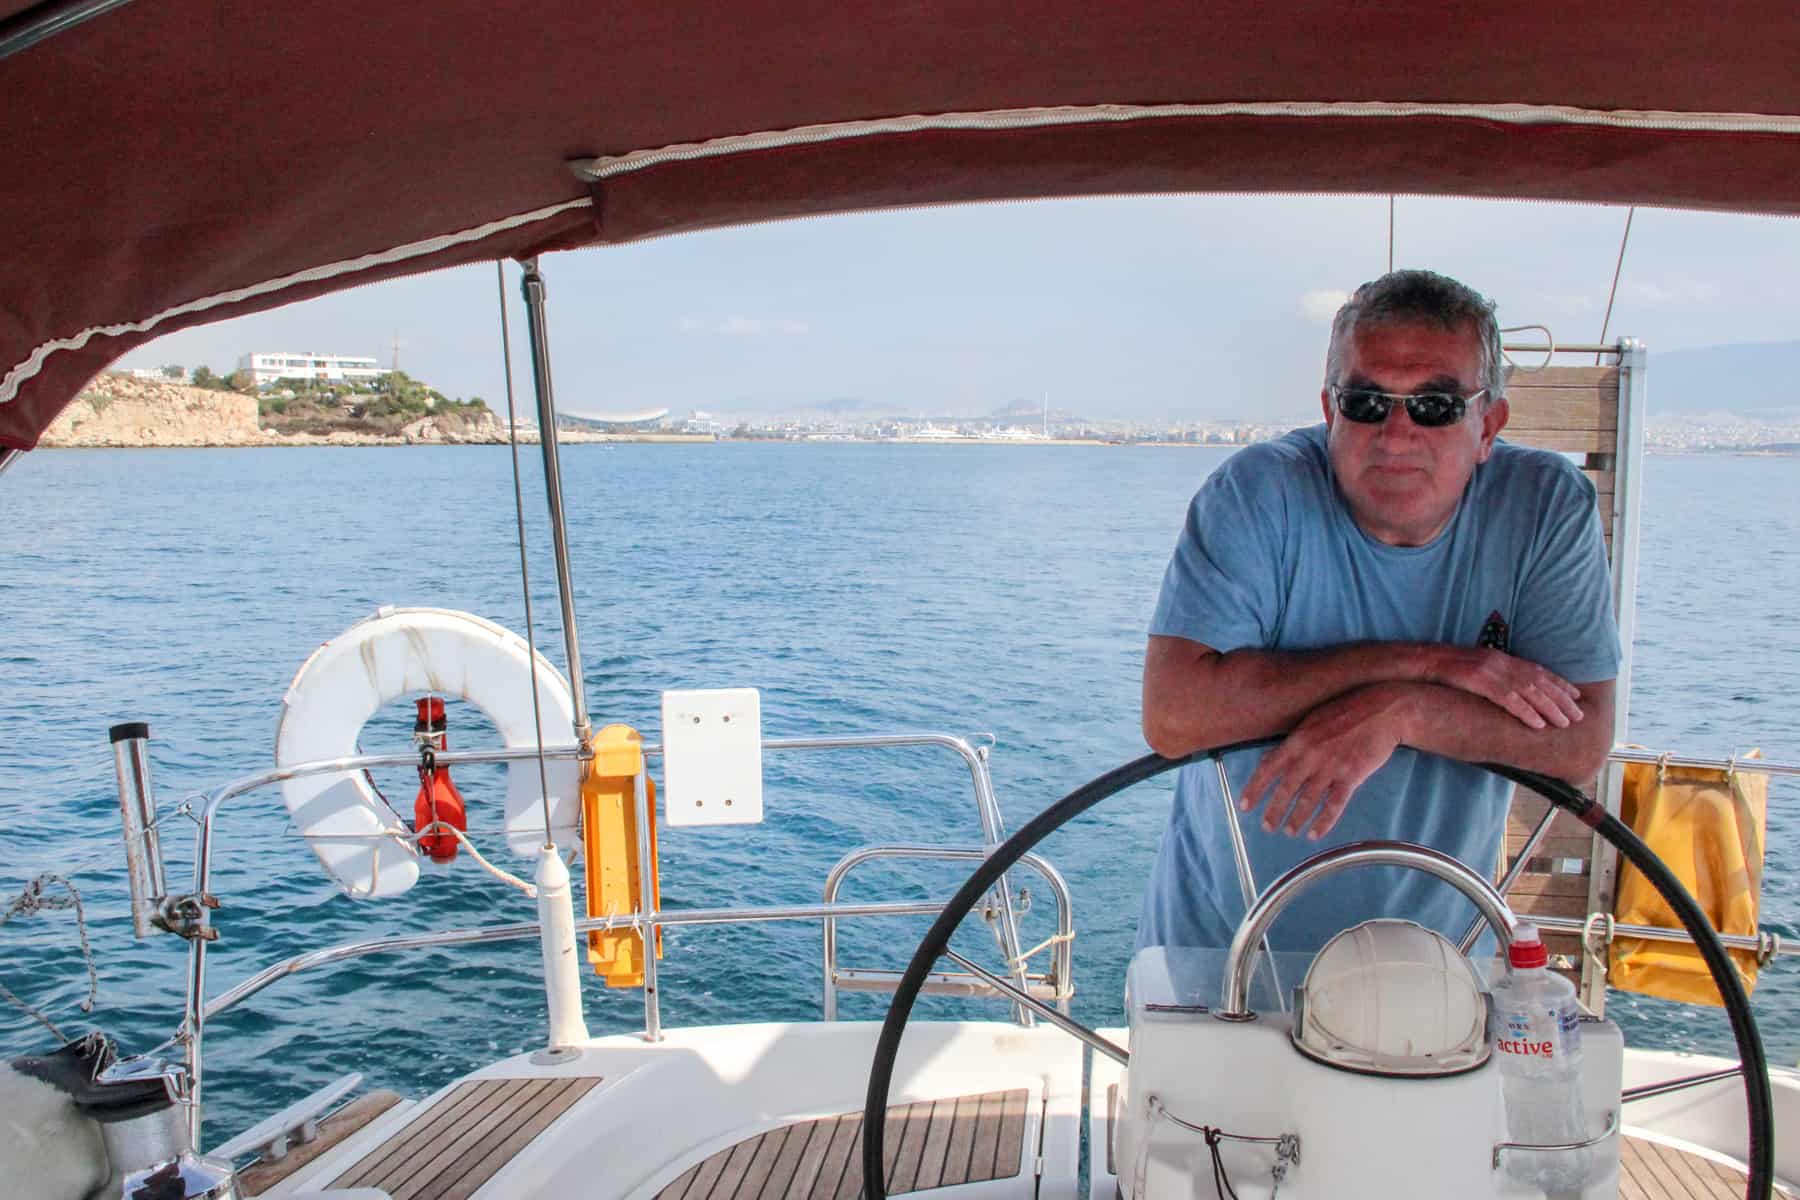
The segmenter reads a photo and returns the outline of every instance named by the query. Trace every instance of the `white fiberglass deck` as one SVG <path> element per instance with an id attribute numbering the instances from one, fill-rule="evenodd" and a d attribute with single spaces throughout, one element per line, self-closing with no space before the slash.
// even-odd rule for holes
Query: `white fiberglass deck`
<path id="1" fill-rule="evenodd" d="M 848 1200 L 860 1194 L 860 1116 L 877 1027 L 869 1022 L 729 1026 L 675 1031 L 654 1046 L 634 1036 L 594 1039 L 571 1061 L 543 1066 L 525 1055 L 502 1061 L 417 1103 L 396 1105 L 262 1195 L 282 1198 L 351 1187 L 374 1188 L 395 1200 L 477 1200 L 544 1195 L 637 1200 L 779 1200 L 787 1197 Z M 896 1068 L 887 1133 L 886 1175 L 892 1195 L 1076 1200 L 1083 1079 L 1082 1048 L 1050 1027 L 1025 1030 L 1007 1023 L 920 1023 L 910 1029 Z M 1620 1200 L 1706 1200 L 1743 1195 L 1744 1175 L 1731 1156 L 1731 1136 L 1742 1138 L 1741 1099 L 1727 1082 L 1632 1105 L 1621 1151 Z M 1120 1072 L 1097 1055 L 1091 1065 L 1090 1200 L 1114 1200 L 1117 1185 L 1108 1104 Z M 1690 1075 L 1717 1061 L 1660 1053 L 1629 1053 L 1626 1084 Z M 1791 1129 L 1800 1083 L 1786 1071 L 1775 1075 L 1778 1126 Z M 1290 1185 L 1293 1197 L 1355 1194 L 1307 1188 L 1304 1161 Z M 1792 1179 L 1790 1167 L 1778 1137 L 1778 1176 Z M 1262 1193 L 1238 1180 L 1241 1195 Z"/>
<path id="2" fill-rule="evenodd" d="M 855 1197 L 860 1191 L 860 1114 L 878 1026 L 867 1022 L 729 1026 L 671 1032 L 654 1046 L 632 1036 L 595 1039 L 570 1062 L 539 1066 L 526 1054 L 495 1064 L 417 1104 L 396 1107 L 264 1194 L 283 1197 L 351 1187 L 375 1187 L 397 1200 L 489 1200 L 536 1195 L 681 1200 L 721 1197 Z M 921 1023 L 909 1029 L 895 1072 L 887 1134 L 888 1177 L 896 1194 L 930 1190 L 933 1196 L 1073 1200 L 1076 1195 L 1083 1048 L 1061 1031 L 999 1023 Z"/>

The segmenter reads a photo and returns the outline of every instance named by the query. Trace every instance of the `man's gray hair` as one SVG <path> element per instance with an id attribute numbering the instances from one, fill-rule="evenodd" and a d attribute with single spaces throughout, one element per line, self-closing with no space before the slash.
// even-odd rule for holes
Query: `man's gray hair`
<path id="1" fill-rule="evenodd" d="M 1487 388 L 1483 408 L 1504 395 L 1506 373 L 1494 303 L 1462 283 L 1432 271 L 1417 269 L 1396 270 L 1360 286 L 1334 317 L 1324 379 L 1328 387 L 1339 383 L 1344 350 L 1357 330 L 1364 327 L 1412 324 L 1434 325 L 1449 330 L 1472 328 L 1480 347 L 1479 387 Z"/>

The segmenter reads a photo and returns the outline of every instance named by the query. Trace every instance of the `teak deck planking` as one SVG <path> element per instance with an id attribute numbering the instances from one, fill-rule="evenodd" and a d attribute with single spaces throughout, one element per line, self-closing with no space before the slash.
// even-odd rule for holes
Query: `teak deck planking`
<path id="1" fill-rule="evenodd" d="M 462 1082 L 332 1181 L 331 1188 L 379 1188 L 395 1200 L 466 1200 L 519 1154 L 525 1147 L 600 1082 L 599 1077 L 558 1077 L 530 1079 L 484 1079 Z"/>
<path id="2" fill-rule="evenodd" d="M 384 1114 L 402 1099 L 398 1093 L 385 1089 L 379 1089 L 359 1096 L 319 1122 L 317 1138 L 313 1141 L 292 1144 L 285 1155 L 278 1159 L 260 1159 L 239 1171 L 237 1184 L 244 1197 L 255 1197 L 270 1191 L 279 1183 L 312 1163 Z"/>
<path id="3" fill-rule="evenodd" d="M 1746 1173 L 1678 1149 L 1639 1138 L 1621 1138 L 1620 1200 L 1737 1200 L 1743 1196 L 1747 1178 Z M 1774 1194 L 1793 1197 L 1794 1191 L 1777 1183 Z"/>
<path id="4" fill-rule="evenodd" d="M 883 1150 L 889 1195 L 1018 1176 L 1023 1169 L 1028 1092 L 1023 1088 L 892 1106 L 888 1111 Z M 853 1200 L 861 1194 L 862 1114 L 849 1113 L 779 1126 L 720 1150 L 697 1163 L 658 1193 L 659 1200 Z"/>

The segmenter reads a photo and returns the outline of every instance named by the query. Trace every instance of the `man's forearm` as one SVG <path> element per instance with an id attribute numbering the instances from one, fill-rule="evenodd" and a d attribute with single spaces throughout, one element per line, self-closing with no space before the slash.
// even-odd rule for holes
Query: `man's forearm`
<path id="1" fill-rule="evenodd" d="M 1202 644 L 1175 637 L 1152 636 L 1146 651 L 1143 697 L 1143 724 L 1147 743 L 1166 757 L 1179 757 L 1199 749 L 1289 732 L 1317 707 L 1362 688 L 1389 684 L 1439 684 L 1488 703 L 1531 731 L 1583 722 L 1580 688 L 1538 665 L 1498 650 L 1426 643 L 1364 642 L 1300 653 L 1246 649 L 1221 654 Z"/>
<path id="2" fill-rule="evenodd" d="M 1358 801 L 1358 789 L 1401 745 L 1470 762 L 1501 761 L 1583 784 L 1594 775 L 1609 749 L 1613 723 L 1614 681 L 1580 684 L 1580 704 L 1569 724 L 1530 727 L 1493 701 L 1457 688 L 1425 683 L 1385 682 L 1365 686 L 1322 704 L 1307 715 L 1278 747 L 1262 757 L 1242 790 L 1241 801 L 1248 808 L 1263 807 L 1262 826 L 1317 838 L 1329 831 L 1350 804 Z"/>
<path id="3" fill-rule="evenodd" d="M 1155 751 L 1174 758 L 1201 749 L 1289 732 L 1309 711 L 1344 693 L 1380 682 L 1418 681 L 1424 674 L 1424 656 L 1432 647 L 1414 643 L 1356 643 L 1314 651 L 1292 652 L 1241 649 L 1222 654 L 1179 638 L 1153 638 L 1146 659 L 1143 706 L 1146 739 Z"/>
<path id="4" fill-rule="evenodd" d="M 1494 704 L 1458 689 L 1431 684 L 1406 685 L 1408 717 L 1402 737 L 1403 743 L 1416 749 L 1468 762 L 1501 762 L 1584 785 L 1595 777 L 1613 743 L 1613 682 L 1581 684 L 1583 719 L 1566 727 L 1529 728 Z"/>

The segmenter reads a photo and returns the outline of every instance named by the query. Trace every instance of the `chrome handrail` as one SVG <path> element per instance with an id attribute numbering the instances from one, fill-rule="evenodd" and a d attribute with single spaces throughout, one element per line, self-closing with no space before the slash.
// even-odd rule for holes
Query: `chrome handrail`
<path id="1" fill-rule="evenodd" d="M 337 945 L 284 959 L 239 982 L 204 1006 L 204 1016 L 210 1020 L 286 977 L 323 966 L 375 954 L 435 946 L 471 945 L 534 938 L 541 932 L 540 922 L 532 921 L 502 925 L 470 927 L 390 937 Z M 663 911 L 658 916 L 658 923 L 667 926 L 763 922 L 852 917 L 937 915 L 943 909 L 942 902 L 887 902 L 879 903 Z M 642 922 L 636 913 L 603 918 L 578 918 L 574 924 L 577 933 L 629 928 Z"/>
<path id="2" fill-rule="evenodd" d="M 990 853 L 1006 839 L 1005 828 L 987 765 L 986 747 L 977 747 L 966 738 L 944 733 L 909 734 L 772 739 L 764 741 L 764 749 L 835 749 L 937 746 L 955 752 L 969 769 L 985 847 Z M 997 931 L 1001 952 L 1009 963 L 1017 963 L 1020 952 L 1016 915 L 1013 911 L 1009 877 L 1003 876 L 991 893 L 1001 917 Z M 1028 1028 L 1035 1022 L 1027 1007 L 1014 1005 L 1014 1020 Z M 1013 972 L 1014 984 L 1024 990 L 1028 986 L 1023 966 L 1016 966 Z"/>
<path id="3" fill-rule="evenodd" d="M 1627 1104 L 1735 1078 L 1742 1074 L 1742 1064 L 1735 1064 L 1730 1067 L 1651 1083 L 1623 1089 L 1620 1100 L 1621 1104 Z"/>
<path id="4" fill-rule="evenodd" d="M 1579 354 L 1583 355 L 1602 354 L 1620 355 L 1622 349 L 1618 343 L 1593 344 L 1589 343 L 1566 343 L 1554 342 L 1539 344 L 1507 342 L 1501 347 L 1504 353 L 1542 353 L 1548 351 L 1554 354 Z M 1535 325 L 1521 328 L 1540 328 Z"/>
<path id="5" fill-rule="evenodd" d="M 1603 1130 L 1598 1134 L 1579 1141 L 1560 1143 L 1503 1142 L 1493 1145 L 1491 1159 L 1491 1170 L 1499 1170 L 1503 1154 L 1512 1151 L 1545 1152 L 1566 1152 L 1588 1148 L 1608 1140 L 1620 1131 L 1620 1114 L 1618 1110 L 1609 1110 Z"/>
<path id="6" fill-rule="evenodd" d="M 1773 931 L 1765 931 L 1756 936 L 1724 933 L 1715 930 L 1715 935 L 1723 946 L 1729 949 L 1753 952 L 1765 963 L 1769 958 L 1800 955 L 1800 944 L 1786 941 Z M 1639 938 L 1650 941 L 1693 943 L 1693 939 L 1685 929 L 1626 924 L 1608 919 L 1600 921 L 1604 942 L 1609 943 L 1619 938 Z M 1585 919 L 1528 914 L 1523 918 L 1543 932 L 1587 935 L 1594 917 Z"/>
<path id="7" fill-rule="evenodd" d="M 921 994 L 949 996 L 977 999 L 989 999 L 1009 994 L 995 989 L 978 977 L 965 972 L 939 969 L 927 973 L 921 986 Z M 839 967 L 837 975 L 838 991 L 894 992 L 905 977 L 905 970 L 895 969 L 856 968 Z M 1027 994 L 1038 1000 L 1055 1001 L 1058 997 L 1047 974 L 1031 974 Z"/>
<path id="8" fill-rule="evenodd" d="M 266 786 L 292 779 L 378 768 L 417 766 L 417 752 L 349 756 L 287 765 L 238 778 L 205 793 L 196 835 L 193 893 L 187 906 L 189 954 L 188 982 L 183 1023 L 175 1038 L 183 1044 L 190 1089 L 189 1123 L 193 1145 L 201 1147 L 205 965 L 207 943 L 215 937 L 210 915 L 217 902 L 210 892 L 214 835 L 218 812 L 225 802 Z M 540 751 L 535 747 L 446 752 L 436 756 L 439 764 L 502 762 L 537 759 Z M 580 746 L 544 747 L 543 757 L 557 759 L 580 758 L 586 753 Z"/>
<path id="9" fill-rule="evenodd" d="M 1240 1021 L 1255 1019 L 1248 1005 L 1252 957 L 1276 917 L 1301 890 L 1322 879 L 1345 870 L 1367 866 L 1397 866 L 1422 871 L 1454 886 L 1473 902 L 1494 929 L 1503 946 L 1510 944 L 1515 921 L 1503 898 L 1486 878 L 1447 854 L 1420 845 L 1391 841 L 1364 841 L 1326 850 L 1301 862 L 1274 881 L 1250 909 L 1235 932 L 1229 949 L 1219 1011 L 1213 1015 L 1223 1020 Z"/>
<path id="10" fill-rule="evenodd" d="M 1057 935 L 1053 940 L 1050 982 L 1061 1011 L 1067 1015 L 1072 987 L 1072 942 L 1074 935 L 1071 894 L 1065 879 L 1051 863 L 1032 852 L 1022 856 L 1019 864 L 1031 868 L 1047 881 L 1058 907 Z M 835 904 L 842 882 L 851 870 L 865 862 L 881 859 L 904 858 L 957 861 L 982 861 L 988 856 L 985 850 L 941 846 L 892 844 L 859 848 L 846 854 L 828 871 L 822 898 L 827 905 Z M 822 951 L 823 973 L 822 1014 L 825 1021 L 837 1020 L 837 983 L 840 976 L 837 960 L 835 916 L 822 921 Z M 1015 982 L 1022 976 L 1030 983 L 1024 964 L 1018 961 Z"/>
<path id="11" fill-rule="evenodd" d="M 1800 763 L 1733 756 L 1728 758 L 1705 757 L 1659 753 L 1647 750 L 1616 746 L 1608 754 L 1609 761 L 1688 768 L 1712 769 L 1789 776 L 1800 776 Z"/>

